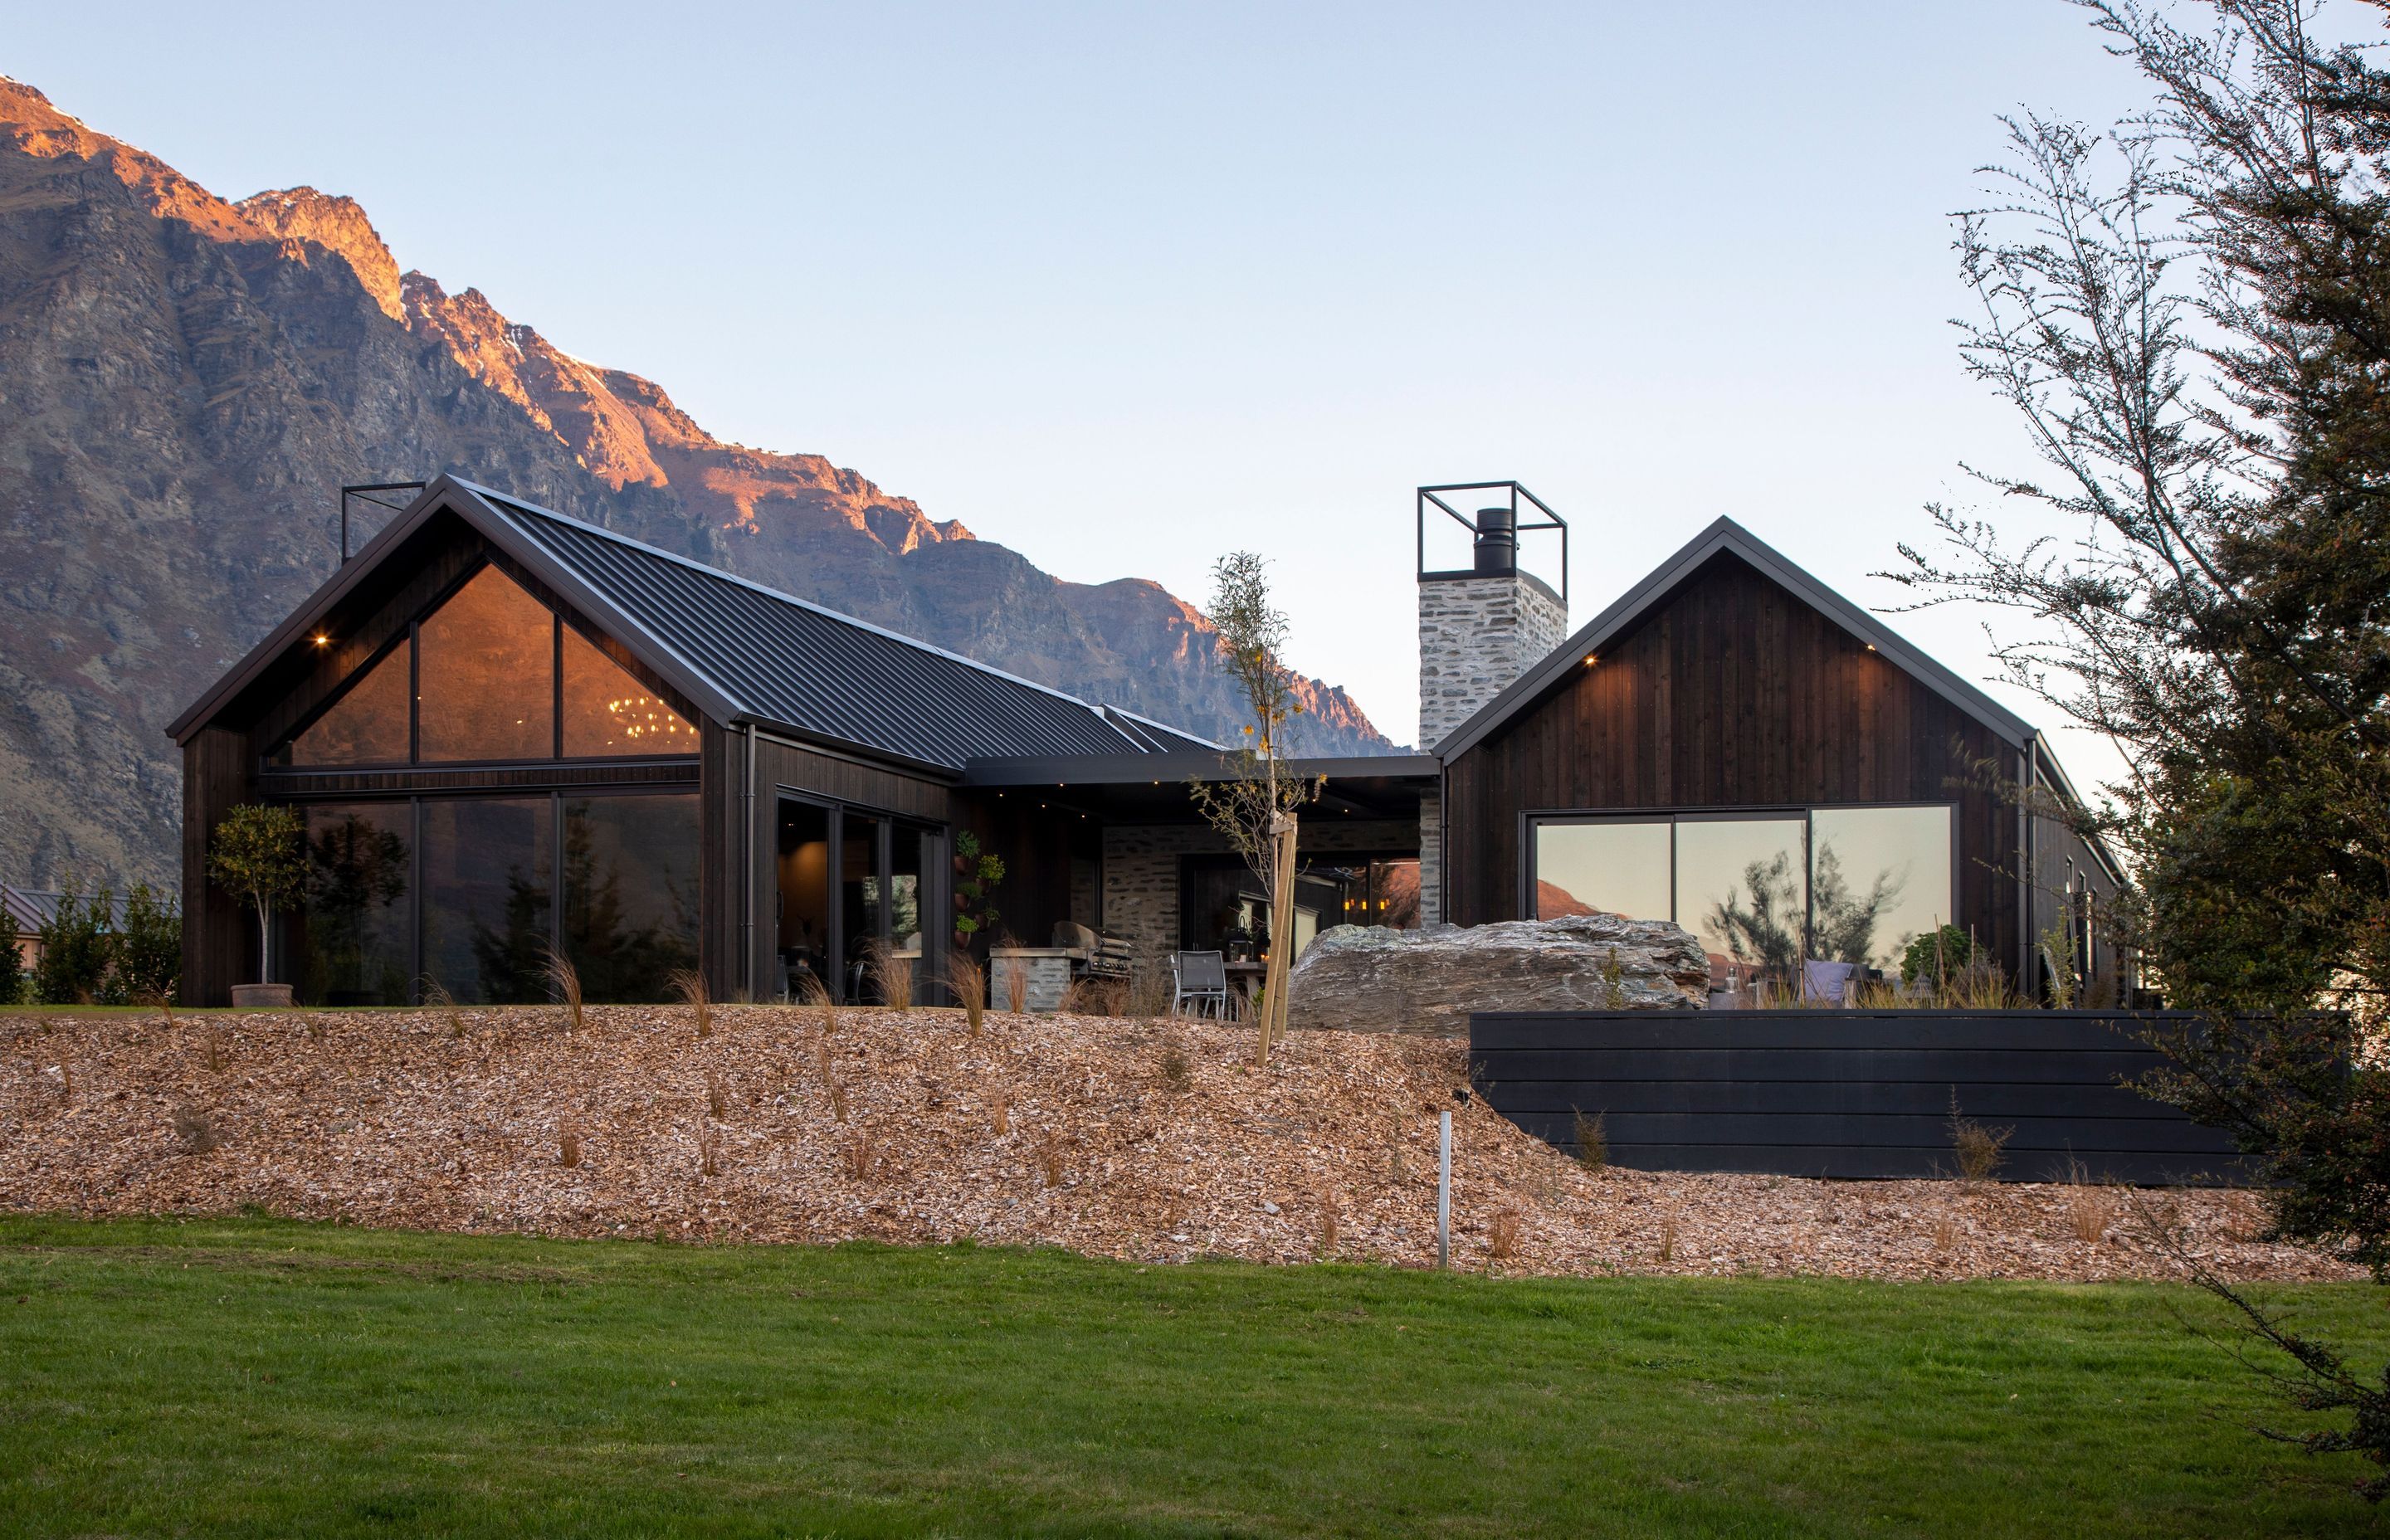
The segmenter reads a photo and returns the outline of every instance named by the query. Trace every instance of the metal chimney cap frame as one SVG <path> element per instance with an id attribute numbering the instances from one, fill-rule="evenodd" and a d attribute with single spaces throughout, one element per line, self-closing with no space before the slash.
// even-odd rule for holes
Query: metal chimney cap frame
<path id="1" fill-rule="evenodd" d="M 1476 520 L 1444 499 L 1444 494 L 1498 492 L 1508 494 L 1514 534 L 1555 529 L 1561 533 L 1561 584 L 1558 595 L 1565 608 L 1569 597 L 1568 525 L 1561 517 L 1516 480 L 1420 486 L 1417 490 L 1416 513 L 1417 576 L 1420 581 L 1469 578 L 1477 575 L 1473 571 L 1430 571 L 1425 565 L 1424 536 L 1426 513 L 1431 504 L 1471 533 L 1472 537 L 1480 531 Z M 1521 521 L 1518 511 L 1523 501 L 1544 516 L 1544 522 L 1531 523 Z M 1523 571 L 1521 576 L 1535 576 Z"/>
<path id="2" fill-rule="evenodd" d="M 368 494 L 399 491 L 421 491 L 429 483 L 419 481 L 376 483 L 348 484 L 340 488 L 340 538 L 341 562 L 343 567 L 351 558 L 350 542 L 350 506 L 353 498 L 375 507 L 400 512 L 412 503 L 388 503 Z"/>

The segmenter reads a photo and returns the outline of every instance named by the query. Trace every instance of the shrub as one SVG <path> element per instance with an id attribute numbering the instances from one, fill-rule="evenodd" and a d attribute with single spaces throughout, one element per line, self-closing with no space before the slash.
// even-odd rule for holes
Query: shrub
<path id="1" fill-rule="evenodd" d="M 1962 1116 L 1953 1093 L 1948 1127 L 1960 1175 L 1969 1183 L 1985 1180 L 1995 1174 L 2005 1160 L 2004 1148 L 2014 1128 L 1993 1129 Z"/>
<path id="2" fill-rule="evenodd" d="M 1903 955 L 1901 972 L 1903 983 L 1913 987 L 1922 979 L 1928 988 L 1937 991 L 1973 960 L 1976 948 L 1970 934 L 1954 924 L 1945 924 L 1936 930 L 1921 934 L 1910 941 Z"/>
<path id="3" fill-rule="evenodd" d="M 19 1003 L 26 992 L 28 978 L 19 948 L 20 935 L 13 916 L 0 908 L 0 1006 Z"/>
<path id="4" fill-rule="evenodd" d="M 1164 1088 L 1174 1093 L 1183 1093 L 1191 1088 L 1193 1082 L 1192 1064 L 1184 1042 L 1175 1032 L 1164 1038 L 1158 1064 L 1158 1076 Z"/>
<path id="5" fill-rule="evenodd" d="M 874 938 L 866 943 L 866 969 L 882 1004 L 902 1010 L 909 1010 L 913 1003 L 915 982 L 914 958 L 897 956 L 888 942 Z"/>
<path id="6" fill-rule="evenodd" d="M 122 918 L 116 930 L 109 994 L 129 1003 L 153 1003 L 172 1000 L 179 985 L 183 931 L 178 906 L 171 897 L 145 883 L 136 882 L 127 892 Z"/>
<path id="7" fill-rule="evenodd" d="M 57 906 L 37 931 L 42 953 L 34 969 L 34 988 L 39 1003 L 58 1005 L 89 1004 L 97 998 L 107 981 L 115 948 L 110 928 L 112 895 L 105 886 L 85 898 L 71 879 L 60 894 Z"/>
<path id="8" fill-rule="evenodd" d="M 1599 1174 L 1607 1168 L 1608 1153 L 1605 1117 L 1599 1112 L 1590 1116 L 1573 1110 L 1574 1159 L 1587 1172 Z"/>
<path id="9" fill-rule="evenodd" d="M 173 1128 L 187 1154 L 205 1154 L 216 1149 L 220 1140 L 212 1120 L 204 1110 L 187 1102 L 177 1106 L 172 1115 Z"/>
<path id="10" fill-rule="evenodd" d="M 1488 1238 L 1488 1256 L 1490 1261 L 1508 1261 L 1519 1254 L 1522 1236 L 1521 1216 L 1515 1209 L 1504 1208 L 1494 1214 L 1490 1223 Z"/>

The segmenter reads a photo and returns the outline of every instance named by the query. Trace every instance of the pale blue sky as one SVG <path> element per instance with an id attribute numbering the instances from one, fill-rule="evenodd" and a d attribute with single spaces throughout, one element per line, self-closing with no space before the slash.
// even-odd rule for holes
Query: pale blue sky
<path id="1" fill-rule="evenodd" d="M 1956 462 L 2023 466 L 2016 423 L 1960 375 L 1947 318 L 1961 310 L 1948 229 L 2015 105 L 2105 120 L 2139 103 L 2139 85 L 2062 3 L 1504 6 L 301 6 L 40 7 L 11 18 L 0 64 L 96 127 L 144 146 L 227 197 L 303 182 L 361 200 L 403 263 L 486 294 L 571 353 L 651 376 L 724 438 L 831 457 L 1073 580 L 1147 575 L 1200 602 L 1213 557 L 1237 545 L 1273 552 L 1300 666 L 1346 686 L 1397 739 L 1415 725 L 1411 489 L 1420 482 L 1516 476 L 1572 520 L 1577 622 L 1722 512 L 1869 605 L 1896 597 L 1869 573 L 1925 528 L 1921 504 L 1962 489 Z M 1979 617 L 1947 613 L 1894 621 L 1970 677 L 1986 673 Z M 2078 742 L 2066 750 L 2084 780 L 2109 763 Z"/>

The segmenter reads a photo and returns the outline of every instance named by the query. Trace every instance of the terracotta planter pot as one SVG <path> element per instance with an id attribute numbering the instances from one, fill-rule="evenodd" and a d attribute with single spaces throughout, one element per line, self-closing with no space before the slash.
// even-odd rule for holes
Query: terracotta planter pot
<path id="1" fill-rule="evenodd" d="M 970 901 L 966 894 L 957 893 L 953 897 L 954 907 L 959 912 L 967 911 L 970 905 Z"/>
<path id="2" fill-rule="evenodd" d="M 970 943 L 970 934 L 964 931 L 957 930 L 952 933 L 953 944 L 958 949 L 967 948 Z"/>
<path id="3" fill-rule="evenodd" d="M 235 1008 L 289 1008 L 293 1003 L 292 985 L 286 983 L 250 983 L 232 985 L 232 1003 Z"/>
<path id="4" fill-rule="evenodd" d="M 952 857 L 953 869 L 958 875 L 968 875 L 970 869 L 970 863 L 964 855 L 957 854 Z"/>

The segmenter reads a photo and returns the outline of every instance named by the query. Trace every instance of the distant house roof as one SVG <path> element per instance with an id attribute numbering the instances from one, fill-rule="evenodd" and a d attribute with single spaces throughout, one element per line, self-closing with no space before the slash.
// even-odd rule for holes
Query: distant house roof
<path id="1" fill-rule="evenodd" d="M 1897 635 L 1877 616 L 1850 601 L 1729 519 L 1722 516 L 1438 743 L 1433 752 L 1447 763 L 1490 736 L 1574 672 L 1581 658 L 1597 653 L 1662 603 L 1705 564 L 1723 553 L 1739 558 L 1867 643 L 1890 662 L 1982 723 L 2012 746 L 2024 751 L 2038 735 L 2019 716 Z"/>
<path id="2" fill-rule="evenodd" d="M 29 890 L 0 882 L 0 905 L 13 921 L 19 936 L 31 935 L 48 923 L 55 917 L 62 895 L 58 892 Z M 125 911 L 126 896 L 121 893 L 113 895 L 111 905 L 111 925 L 122 925 Z"/>
<path id="3" fill-rule="evenodd" d="M 715 719 L 853 747 L 957 775 L 972 760 L 990 757 L 1154 752 L 1218 744 L 1115 708 L 1097 705 L 990 666 L 460 479 L 443 476 L 168 731 L 183 742 L 308 630 L 369 570 L 439 510 L 453 512 L 532 571 Z"/>

